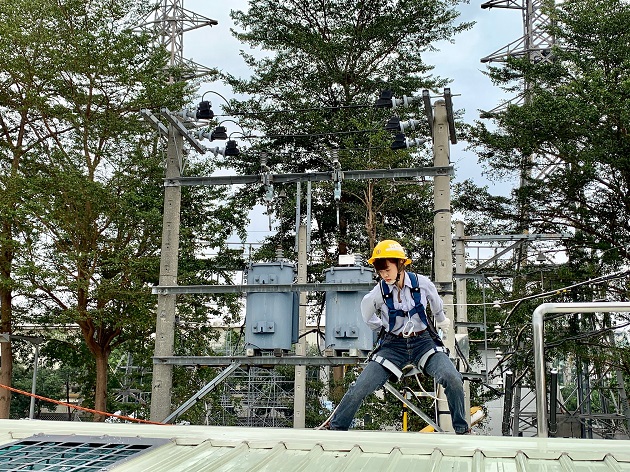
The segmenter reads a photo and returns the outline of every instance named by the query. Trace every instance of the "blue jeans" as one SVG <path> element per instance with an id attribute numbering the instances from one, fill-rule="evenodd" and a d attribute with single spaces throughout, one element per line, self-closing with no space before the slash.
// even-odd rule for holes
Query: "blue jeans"
<path id="1" fill-rule="evenodd" d="M 359 376 L 346 393 L 337 408 L 330 422 L 330 429 L 337 430 L 347 430 L 362 402 L 369 394 L 381 388 L 389 378 L 391 373 L 379 363 L 370 360 Z M 469 428 L 465 414 L 464 394 L 462 377 L 446 354 L 442 352 L 436 352 L 429 359 L 424 367 L 424 371 L 444 387 L 455 433 L 465 433 Z M 408 364 L 417 365 L 422 356 L 429 350 L 435 348 L 435 343 L 427 331 L 415 337 L 403 338 L 387 335 L 378 351 L 378 355 L 392 362 L 401 369 Z"/>

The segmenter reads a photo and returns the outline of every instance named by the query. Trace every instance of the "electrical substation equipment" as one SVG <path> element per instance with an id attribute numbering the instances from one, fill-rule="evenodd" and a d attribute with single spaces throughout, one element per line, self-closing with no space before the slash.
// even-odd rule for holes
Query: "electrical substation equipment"
<path id="1" fill-rule="evenodd" d="M 248 353 L 255 354 L 271 353 L 278 354 L 290 350 L 292 346 L 298 339 L 298 313 L 299 305 L 297 292 L 274 292 L 263 291 L 259 292 L 248 292 L 246 298 L 246 325 L 245 346 Z M 292 284 L 295 276 L 295 265 L 284 260 L 279 260 L 268 263 L 253 263 L 248 266 L 247 279 L 249 285 L 275 285 Z"/>
<path id="2" fill-rule="evenodd" d="M 370 351 L 374 344 L 374 333 L 362 319 L 360 308 L 361 301 L 368 291 L 327 291 L 326 296 L 326 321 L 325 344 L 327 350 L 347 352 L 357 355 L 361 350 L 365 353 Z M 360 255 L 342 255 L 339 262 L 341 266 L 324 269 L 326 283 L 342 284 L 357 283 L 373 283 L 374 270 L 361 264 Z"/>

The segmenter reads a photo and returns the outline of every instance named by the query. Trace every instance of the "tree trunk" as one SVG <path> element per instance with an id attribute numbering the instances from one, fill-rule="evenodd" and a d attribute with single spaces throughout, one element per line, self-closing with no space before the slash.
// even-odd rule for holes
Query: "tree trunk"
<path id="1" fill-rule="evenodd" d="M 103 412 L 107 412 L 107 392 L 108 370 L 108 354 L 102 349 L 96 349 L 94 353 L 96 364 L 96 374 L 95 397 L 95 410 Z M 104 421 L 107 416 L 98 415 L 94 415 L 94 421 Z"/>
<path id="2" fill-rule="evenodd" d="M 12 374 L 13 360 L 11 342 L 2 342 L 0 345 L 0 358 L 1 362 L 0 369 L 0 384 L 8 386 L 12 385 Z M 10 304 L 5 306 L 5 298 L 8 298 L 10 303 L 10 292 L 3 290 L 0 295 L 2 305 L 1 309 L 2 313 L 2 332 L 10 332 Z M 11 392 L 3 388 L 0 388 L 0 419 L 9 419 L 11 396 Z M 5 312 L 7 312 L 6 316 L 8 321 L 5 322 Z"/>
<path id="3" fill-rule="evenodd" d="M 12 381 L 13 373 L 13 353 L 11 349 L 11 341 L 0 343 L 0 384 L 10 386 Z M 0 331 L 3 333 L 11 333 L 11 290 L 3 287 L 0 291 Z M 3 388 L 0 388 L 0 418 L 5 419 L 9 417 L 9 412 L 11 408 L 11 392 Z"/>
<path id="4" fill-rule="evenodd" d="M 373 182 L 368 182 L 365 192 L 364 197 L 366 208 L 365 226 L 368 237 L 369 245 L 369 249 L 370 255 L 373 250 L 376 244 L 376 215 L 374 210 L 373 191 L 374 186 Z"/>

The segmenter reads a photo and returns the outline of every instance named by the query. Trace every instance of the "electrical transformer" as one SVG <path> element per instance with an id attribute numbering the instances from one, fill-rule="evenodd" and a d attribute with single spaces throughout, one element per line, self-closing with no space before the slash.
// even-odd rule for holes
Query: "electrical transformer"
<path id="1" fill-rule="evenodd" d="M 327 291 L 326 296 L 326 328 L 325 337 L 326 349 L 334 351 L 351 351 L 356 350 L 368 352 L 372 349 L 374 341 L 374 333 L 362 319 L 360 307 L 361 300 L 370 291 Z M 374 271 L 370 268 L 361 266 L 346 266 L 344 267 L 335 267 L 324 270 L 326 283 L 342 284 L 347 283 L 368 283 L 373 282 Z"/>
<path id="2" fill-rule="evenodd" d="M 276 353 L 290 350 L 293 343 L 297 342 L 299 326 L 298 319 L 299 298 L 297 292 L 249 292 L 246 297 L 246 324 L 245 346 L 248 351 L 252 352 L 272 351 Z M 247 275 L 247 283 L 251 285 L 280 284 L 293 284 L 295 272 L 293 264 L 281 260 L 274 262 L 249 264 Z"/>

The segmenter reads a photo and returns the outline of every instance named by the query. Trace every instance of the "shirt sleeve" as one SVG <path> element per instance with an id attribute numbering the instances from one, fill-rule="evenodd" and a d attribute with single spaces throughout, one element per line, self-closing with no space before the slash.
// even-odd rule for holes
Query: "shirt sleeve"
<path id="1" fill-rule="evenodd" d="M 435 321 L 438 322 L 442 322 L 446 317 L 443 307 L 443 302 L 441 298 L 438 293 L 437 288 L 431 280 L 424 276 L 418 275 L 419 279 L 420 277 L 421 284 L 424 288 L 426 292 L 426 297 L 429 304 Z"/>
<path id="2" fill-rule="evenodd" d="M 384 325 L 381 317 L 380 316 L 380 309 L 384 302 L 379 285 L 377 284 L 369 293 L 364 296 L 361 302 L 361 311 L 364 322 L 374 331 L 378 330 Z"/>

